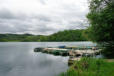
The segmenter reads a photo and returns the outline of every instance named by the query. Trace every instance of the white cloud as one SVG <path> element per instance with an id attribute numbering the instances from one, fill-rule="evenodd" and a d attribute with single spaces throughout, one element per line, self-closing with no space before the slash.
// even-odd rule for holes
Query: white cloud
<path id="1" fill-rule="evenodd" d="M 5 32 L 14 33 L 24 33 L 41 34 L 50 34 L 56 32 L 60 30 L 69 29 L 76 29 L 83 28 L 82 25 L 82 24 L 86 19 L 86 17 L 85 17 L 88 12 L 88 7 L 87 0 L 0 0 L 0 33 L 7 33 Z"/>

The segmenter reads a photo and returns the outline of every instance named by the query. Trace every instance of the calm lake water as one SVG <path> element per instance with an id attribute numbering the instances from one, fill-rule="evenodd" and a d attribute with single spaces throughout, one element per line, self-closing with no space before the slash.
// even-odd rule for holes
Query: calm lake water
<path id="1" fill-rule="evenodd" d="M 37 53 L 33 52 L 34 48 L 39 47 L 54 47 L 62 45 L 73 46 L 79 46 L 96 45 L 91 42 L 0 42 L 0 76 L 56 76 L 60 74 L 61 72 L 65 72 L 68 68 L 68 63 L 67 65 L 68 59 L 69 57 L 54 56 L 49 54 Z"/>

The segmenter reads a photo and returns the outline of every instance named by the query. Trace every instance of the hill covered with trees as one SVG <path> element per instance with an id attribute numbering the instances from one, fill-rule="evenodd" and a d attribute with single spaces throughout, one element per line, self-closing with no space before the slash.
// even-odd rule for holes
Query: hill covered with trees
<path id="1" fill-rule="evenodd" d="M 87 40 L 84 36 L 83 34 L 84 30 L 63 30 L 65 31 L 60 31 L 58 32 L 47 36 L 43 35 L 39 35 L 25 34 L 0 34 L 0 42 L 16 41 L 15 42 L 17 41 L 18 42 L 25 42 L 40 41 L 87 41 Z"/>

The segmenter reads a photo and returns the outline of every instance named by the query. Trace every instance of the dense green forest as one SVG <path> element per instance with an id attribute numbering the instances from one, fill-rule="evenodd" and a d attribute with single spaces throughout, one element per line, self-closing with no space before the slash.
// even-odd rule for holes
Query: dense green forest
<path id="1" fill-rule="evenodd" d="M 114 0 L 90 0 L 90 2 L 88 3 L 90 3 L 89 7 L 90 11 L 87 16 L 88 19 L 90 23 L 90 28 L 89 26 L 88 30 L 85 31 L 87 35 L 86 36 L 91 40 L 100 44 L 104 44 L 102 45 L 106 47 L 102 50 L 102 52 L 106 57 L 110 58 L 114 58 Z"/>
<path id="2" fill-rule="evenodd" d="M 84 36 L 83 34 L 84 30 L 63 30 L 65 31 L 60 31 L 56 33 L 46 36 L 42 35 L 38 35 L 26 34 L 0 34 L 0 40 L 1 42 L 14 41 L 21 42 L 19 41 L 23 42 L 27 42 L 38 41 L 87 41 L 87 40 Z"/>

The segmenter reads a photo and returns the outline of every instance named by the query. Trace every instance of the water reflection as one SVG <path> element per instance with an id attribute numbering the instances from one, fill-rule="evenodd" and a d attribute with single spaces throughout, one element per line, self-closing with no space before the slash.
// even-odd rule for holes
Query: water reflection
<path id="1" fill-rule="evenodd" d="M 55 56 L 47 54 L 39 53 L 37 53 L 33 52 L 33 49 L 37 47 L 53 47 L 63 45 L 83 45 L 81 44 L 86 45 L 83 43 L 69 43 L 71 42 L 63 43 L 65 42 L 59 43 L 51 43 L 47 42 L 43 43 L 37 43 L 33 42 L 27 43 L 22 42 L 14 43 L 9 42 L 3 43 L 1 41 L 0 46 L 0 76 L 56 76 L 62 72 L 65 72 L 68 68 L 67 61 L 68 63 L 68 57 Z M 90 42 L 86 42 L 87 45 L 87 43 L 89 44 L 93 44 Z"/>

